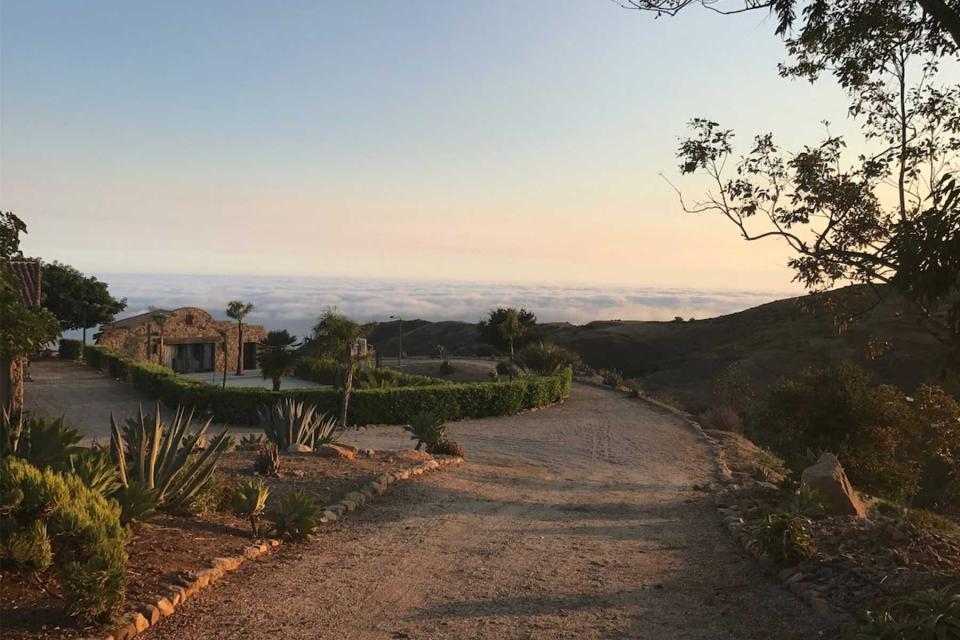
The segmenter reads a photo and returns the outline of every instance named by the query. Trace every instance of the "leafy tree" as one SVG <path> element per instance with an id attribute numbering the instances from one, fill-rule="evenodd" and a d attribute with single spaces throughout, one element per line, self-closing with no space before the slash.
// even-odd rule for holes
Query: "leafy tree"
<path id="1" fill-rule="evenodd" d="M 60 336 L 60 328 L 56 317 L 48 309 L 29 307 L 23 303 L 20 280 L 6 262 L 12 259 L 23 258 L 20 249 L 20 234 L 27 232 L 27 226 L 21 219 L 11 212 L 0 212 L 0 354 L 5 360 L 32 353 Z"/>
<path id="2" fill-rule="evenodd" d="M 851 159 L 845 138 L 828 134 L 824 139 L 790 154 L 777 145 L 772 134 L 757 135 L 747 152 L 734 161 L 734 133 L 707 119 L 692 120 L 693 135 L 680 143 L 680 172 L 705 174 L 712 184 L 711 194 L 696 202 L 681 201 L 686 211 L 715 213 L 726 217 L 747 241 L 778 238 L 793 251 L 789 262 L 796 279 L 814 293 L 851 282 L 870 284 L 878 302 L 889 293 L 901 294 L 909 313 L 940 341 L 960 351 L 960 304 L 952 297 L 960 282 L 960 183 L 954 177 L 960 145 L 960 87 L 938 85 L 938 61 L 957 52 L 949 31 L 916 2 L 864 0 L 814 1 L 806 4 L 798 18 L 796 1 L 745 4 L 749 9 L 762 6 L 773 10 L 781 21 L 779 32 L 786 35 L 796 22 L 799 31 L 786 42 L 791 61 L 780 66 L 782 76 L 815 80 L 828 71 L 850 96 L 849 113 L 859 125 L 864 152 Z M 836 310 L 839 322 L 845 325 L 870 307 Z M 677 11 L 695 3 L 680 2 L 671 4 Z M 639 2 L 640 8 L 671 3 Z M 718 2 L 702 4 L 718 10 Z"/>
<path id="3" fill-rule="evenodd" d="M 501 307 L 490 311 L 487 319 L 481 321 L 478 326 L 482 339 L 499 351 L 507 351 L 510 359 L 511 371 L 511 380 L 513 375 L 515 350 L 524 346 L 533 335 L 533 330 L 536 324 L 536 318 L 535 314 L 525 309 L 505 308 Z"/>
<path id="4" fill-rule="evenodd" d="M 50 310 L 57 318 L 62 330 L 83 329 L 83 343 L 86 344 L 87 329 L 105 323 L 113 321 L 115 315 L 126 308 L 126 298 L 117 299 L 110 295 L 107 284 L 92 276 L 86 276 L 71 266 L 54 261 L 43 265 L 42 279 L 44 299 L 43 306 Z"/>
<path id="5" fill-rule="evenodd" d="M 343 394 L 340 423 L 342 428 L 347 428 L 349 402 L 353 384 L 354 373 L 363 356 L 358 350 L 358 341 L 364 335 L 362 326 L 332 309 L 327 309 L 313 329 L 313 335 L 308 345 L 312 355 L 331 360 L 337 363 L 341 369 Z"/>
<path id="6" fill-rule="evenodd" d="M 859 48 L 865 55 L 870 55 L 870 39 L 886 28 L 887 11 L 891 10 L 908 17 L 905 25 L 919 39 L 934 41 L 951 40 L 953 45 L 960 44 L 960 9 L 956 2 L 948 0 L 812 0 L 804 2 L 797 0 L 618 0 L 624 8 L 652 12 L 659 16 L 674 16 L 687 8 L 699 6 L 725 16 L 753 11 L 766 11 L 775 18 L 777 35 L 788 36 L 796 31 L 797 35 L 792 40 L 811 41 L 816 39 L 820 29 L 830 22 L 844 25 L 850 48 Z"/>
<path id="7" fill-rule="evenodd" d="M 242 375 L 243 339 L 243 321 L 246 316 L 253 311 L 254 307 L 253 303 L 246 303 L 240 300 L 235 300 L 228 303 L 226 314 L 229 318 L 236 320 L 238 324 L 238 342 L 237 365 L 236 375 Z"/>
<path id="8" fill-rule="evenodd" d="M 290 335 L 287 330 L 268 332 L 267 336 L 259 343 L 258 356 L 258 362 L 264 379 L 271 379 L 274 391 L 280 390 L 283 377 L 290 375 L 293 371 L 296 365 L 298 357 L 295 351 L 299 346 L 296 336 Z"/>

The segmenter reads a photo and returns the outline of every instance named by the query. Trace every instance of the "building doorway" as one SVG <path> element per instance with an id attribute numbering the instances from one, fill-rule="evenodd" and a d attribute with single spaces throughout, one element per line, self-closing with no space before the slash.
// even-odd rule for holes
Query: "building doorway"
<path id="1" fill-rule="evenodd" d="M 248 342 L 243 344 L 243 369 L 245 370 L 257 368 L 257 343 L 253 342 Z"/>
<path id="2" fill-rule="evenodd" d="M 215 343 L 188 343 L 172 345 L 173 349 L 172 369 L 178 373 L 187 373 L 208 372 L 214 370 L 214 361 Z"/>

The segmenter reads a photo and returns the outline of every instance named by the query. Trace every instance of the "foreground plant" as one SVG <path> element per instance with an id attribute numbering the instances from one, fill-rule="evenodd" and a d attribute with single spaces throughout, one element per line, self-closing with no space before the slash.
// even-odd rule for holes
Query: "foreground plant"
<path id="1" fill-rule="evenodd" d="M 260 423 L 266 437 L 282 451 L 301 446 L 313 449 L 320 445 L 333 442 L 339 437 L 336 421 L 325 414 L 318 413 L 315 405 L 287 399 L 259 412 Z"/>
<path id="2" fill-rule="evenodd" d="M 254 469 L 255 473 L 266 476 L 278 477 L 281 466 L 281 460 L 278 447 L 269 441 L 261 444 L 254 462 Z"/>
<path id="3" fill-rule="evenodd" d="M 80 432 L 65 425 L 62 418 L 51 420 L 33 417 L 25 418 L 21 412 L 11 414 L 4 411 L 0 416 L 0 455 L 13 455 L 24 459 L 41 468 L 52 468 L 59 471 L 70 469 L 70 457 L 80 451 L 78 445 L 82 438 Z"/>
<path id="4" fill-rule="evenodd" d="M 866 622 L 851 636 L 851 640 L 960 640 L 960 588 L 955 586 L 939 590 L 926 590 L 900 597 L 884 610 L 868 612 Z"/>
<path id="5" fill-rule="evenodd" d="M 295 541 L 302 541 L 308 538 L 319 522 L 320 507 L 316 505 L 311 497 L 302 491 L 294 491 L 279 498 L 271 509 L 266 512 L 266 518 L 273 524 L 273 528 L 277 536 Z"/>
<path id="6" fill-rule="evenodd" d="M 816 556 L 816 548 L 806 526 L 808 522 L 806 518 L 798 514 L 781 511 L 772 511 L 763 515 L 760 521 L 751 533 L 753 541 L 772 563 L 792 565 Z"/>
<path id="7" fill-rule="evenodd" d="M 405 431 L 411 433 L 411 439 L 418 441 L 414 450 L 420 450 L 422 446 L 429 454 L 451 455 L 463 457 L 464 451 L 461 445 L 447 437 L 445 424 L 437 415 L 431 412 L 420 412 L 409 417 L 409 424 L 404 427 Z"/>
<path id="8" fill-rule="evenodd" d="M 259 519 L 265 509 L 270 492 L 263 482 L 258 480 L 241 483 L 236 487 L 234 495 L 234 509 L 237 515 L 249 519 L 253 537 L 258 537 L 261 533 Z"/>
<path id="9" fill-rule="evenodd" d="M 121 484 L 126 488 L 135 481 L 156 492 L 157 506 L 178 509 L 186 508 L 212 476 L 220 457 L 231 441 L 226 430 L 205 444 L 202 452 L 194 453 L 203 440 L 210 423 L 210 419 L 197 430 L 193 431 L 193 413 L 185 414 L 179 407 L 169 425 L 162 421 L 159 404 L 155 415 L 145 416 L 141 409 L 138 418 L 129 418 L 121 428 L 111 414 L 112 439 L 111 444 L 112 454 L 118 465 Z"/>
<path id="10" fill-rule="evenodd" d="M 120 506 L 87 487 L 76 475 L 57 473 L 49 469 L 41 470 L 21 459 L 8 457 L 0 461 L 0 548 L 5 561 L 9 560 L 17 568 L 29 574 L 45 588 L 43 573 L 49 568 L 55 569 L 62 599 L 68 614 L 85 623 L 106 621 L 121 609 L 124 601 L 127 553 L 124 548 L 128 534 L 120 521 Z"/>
<path id="11" fill-rule="evenodd" d="M 79 477 L 84 483 L 88 487 L 104 496 L 111 496 L 120 486 L 119 472 L 118 467 L 111 458 L 109 451 L 99 447 L 82 449 L 70 457 L 70 471 Z"/>

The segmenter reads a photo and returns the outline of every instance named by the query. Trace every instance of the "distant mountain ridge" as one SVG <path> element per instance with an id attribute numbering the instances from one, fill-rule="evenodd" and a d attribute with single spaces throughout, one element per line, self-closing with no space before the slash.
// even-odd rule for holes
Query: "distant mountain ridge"
<path id="1" fill-rule="evenodd" d="M 833 314 L 823 309 L 808 310 L 809 295 L 772 302 L 732 314 L 694 321 L 597 321 L 582 325 L 549 323 L 538 326 L 540 336 L 579 353 L 586 363 L 595 368 L 617 369 L 627 377 L 639 379 L 648 392 L 669 395 L 694 411 L 709 405 L 714 378 L 734 363 L 741 373 L 763 384 L 809 365 L 845 358 L 869 370 L 878 382 L 895 384 L 909 391 L 924 381 L 938 382 L 947 360 L 947 349 L 914 323 L 901 317 L 901 306 L 892 298 L 873 308 L 842 332 L 835 326 Z M 437 345 L 444 345 L 451 355 L 471 356 L 489 353 L 490 349 L 481 339 L 476 322 L 407 320 L 403 321 L 403 349 L 409 355 L 430 355 Z M 397 354 L 398 322 L 376 324 L 368 338 L 384 355 Z M 829 301 L 866 308 L 870 293 L 864 287 L 852 286 L 826 294 Z M 885 352 L 874 358 L 867 357 L 871 344 L 885 345 Z"/>

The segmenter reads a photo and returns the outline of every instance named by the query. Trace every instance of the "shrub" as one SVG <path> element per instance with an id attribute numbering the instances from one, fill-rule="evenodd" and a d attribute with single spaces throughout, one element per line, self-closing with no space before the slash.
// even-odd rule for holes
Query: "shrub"
<path id="1" fill-rule="evenodd" d="M 764 514 L 751 532 L 752 540 L 770 561 L 776 564 L 795 564 L 812 557 L 816 554 L 816 548 L 810 535 L 806 529 L 807 519 L 799 514 L 780 511 L 773 511 Z"/>
<path id="2" fill-rule="evenodd" d="M 263 434 L 246 434 L 241 437 L 237 448 L 241 451 L 257 451 L 263 443 L 268 441 Z"/>
<path id="3" fill-rule="evenodd" d="M 865 623 L 851 635 L 852 640 L 957 640 L 960 636 L 960 588 L 955 586 L 937 590 L 926 590 L 899 597 L 884 609 L 867 613 Z"/>
<path id="4" fill-rule="evenodd" d="M 267 511 L 266 518 L 273 524 L 273 528 L 278 537 L 285 538 L 295 541 L 301 541 L 308 538 L 319 522 L 320 509 L 306 493 L 298 490 L 282 496 L 277 501 L 273 508 Z"/>
<path id="5" fill-rule="evenodd" d="M 609 370 L 601 372 L 603 383 L 615 389 L 619 387 L 623 382 L 623 376 L 618 370 Z"/>
<path id="6" fill-rule="evenodd" d="M 78 340 L 61 338 L 59 342 L 58 350 L 60 359 L 62 360 L 73 361 L 80 359 L 82 352 L 82 342 Z"/>
<path id="7" fill-rule="evenodd" d="M 442 379 L 426 376 L 411 374 L 385 368 L 366 368 L 357 371 L 354 380 L 355 387 L 359 389 L 388 388 L 448 384 L 450 383 Z"/>
<path id="8" fill-rule="evenodd" d="M 906 515 L 906 520 L 919 529 L 926 531 L 930 531 L 954 534 L 960 534 L 960 524 L 945 516 L 923 509 L 910 509 Z"/>
<path id="9" fill-rule="evenodd" d="M 461 458 L 465 457 L 465 452 L 462 446 L 457 442 L 446 438 L 432 449 L 431 453 L 441 455 L 447 455 L 461 457 Z"/>
<path id="10" fill-rule="evenodd" d="M 445 421 L 513 414 L 525 408 L 544 406 L 563 399 L 569 395 L 572 376 L 570 369 L 553 376 L 530 376 L 510 381 L 465 384 L 434 380 L 431 384 L 390 388 L 356 389 L 351 396 L 351 421 L 355 424 L 405 424 L 409 416 L 421 410 L 435 410 Z M 284 398 L 288 398 L 316 405 L 319 412 L 337 415 L 340 405 L 340 391 L 330 388 L 294 389 L 278 392 L 257 388 L 225 388 L 181 378 L 166 368 L 132 361 L 105 347 L 89 345 L 85 350 L 88 364 L 104 370 L 116 359 L 126 362 L 117 368 L 127 370 L 127 379 L 144 392 L 159 398 L 169 406 L 193 407 L 196 411 L 211 416 L 218 422 L 236 425 L 258 425 L 258 412 Z"/>
<path id="11" fill-rule="evenodd" d="M 137 481 L 156 491 L 157 504 L 162 507 L 186 508 L 212 476 L 220 456 L 228 445 L 228 435 L 225 429 L 199 454 L 194 453 L 210 424 L 209 420 L 198 430 L 192 433 L 193 417 L 178 409 L 169 425 L 163 423 L 159 405 L 154 416 L 145 416 L 141 410 L 138 418 L 128 418 L 124 426 L 119 427 L 111 414 L 112 438 L 111 442 L 113 459 L 118 463 L 121 484 L 128 486 L 131 481 Z"/>
<path id="12" fill-rule="evenodd" d="M 454 373 L 455 369 L 449 360 L 443 360 L 440 365 L 439 370 L 440 375 L 448 376 Z"/>
<path id="13" fill-rule="evenodd" d="M 23 569 L 34 571 L 51 566 L 56 568 L 67 613 L 85 623 L 109 619 L 122 607 L 124 599 L 127 556 L 124 547 L 128 534 L 120 522 L 120 507 L 84 485 L 78 477 L 59 474 L 49 469 L 41 470 L 21 459 L 8 457 L 0 461 L 0 492 L 4 497 L 4 504 L 0 518 L 0 541 L 4 556 L 19 560 Z"/>
<path id="14" fill-rule="evenodd" d="M 260 533 L 259 519 L 265 509 L 270 491 L 260 480 L 242 483 L 237 486 L 233 498 L 234 510 L 237 515 L 249 519 L 251 525 L 253 538 L 259 537 Z"/>
<path id="15" fill-rule="evenodd" d="M 741 417 L 732 407 L 721 405 L 712 407 L 701 413 L 698 417 L 699 421 L 704 428 L 737 433 L 742 433 L 743 429 L 743 422 Z"/>
<path id="16" fill-rule="evenodd" d="M 542 341 L 528 345 L 519 351 L 516 360 L 524 370 L 539 375 L 553 375 L 567 368 L 577 368 L 581 363 L 579 356 L 573 352 L 548 342 Z"/>

